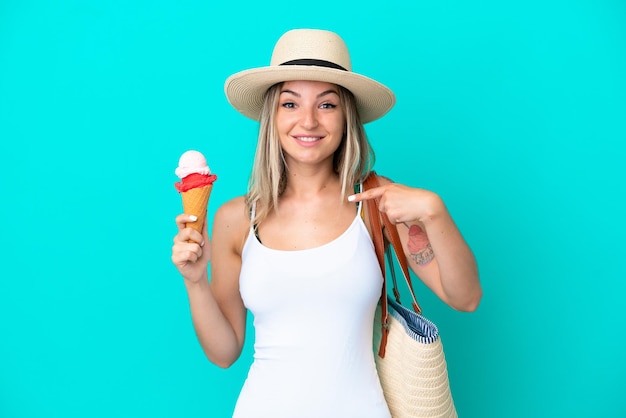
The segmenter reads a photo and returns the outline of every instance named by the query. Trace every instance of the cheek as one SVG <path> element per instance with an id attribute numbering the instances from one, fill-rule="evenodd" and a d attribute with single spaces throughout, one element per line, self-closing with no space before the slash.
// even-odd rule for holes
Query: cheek
<path id="1" fill-rule="evenodd" d="M 342 136 L 346 129 L 346 123 L 345 118 L 341 115 L 337 117 L 331 122 L 333 127 L 333 131 L 339 135 Z"/>
<path id="2" fill-rule="evenodd" d="M 283 114 L 277 113 L 275 121 L 275 126 L 277 130 L 279 133 L 283 133 L 286 131 L 288 131 L 293 124 L 290 122 L 290 118 Z"/>

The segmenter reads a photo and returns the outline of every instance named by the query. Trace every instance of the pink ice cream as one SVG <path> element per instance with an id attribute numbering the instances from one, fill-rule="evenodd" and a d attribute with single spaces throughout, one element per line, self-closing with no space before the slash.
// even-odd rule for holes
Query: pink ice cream
<path id="1" fill-rule="evenodd" d="M 192 189 L 211 185 L 217 178 L 217 176 L 211 173 L 210 169 L 203 154 L 195 150 L 191 150 L 183 153 L 180 158 L 178 166 L 175 171 L 175 173 L 181 180 L 181 182 L 174 183 L 176 188 L 181 193 Z"/>

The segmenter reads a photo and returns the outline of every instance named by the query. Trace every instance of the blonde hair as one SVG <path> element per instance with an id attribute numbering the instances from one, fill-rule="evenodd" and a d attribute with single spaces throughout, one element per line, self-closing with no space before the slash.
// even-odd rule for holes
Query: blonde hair
<path id="1" fill-rule="evenodd" d="M 278 83 L 269 88 L 264 96 L 262 109 L 260 117 L 260 124 L 257 147 L 246 199 L 246 210 L 251 214 L 252 206 L 256 201 L 256 211 L 252 220 L 252 224 L 259 224 L 274 210 L 278 207 L 278 201 L 285 189 L 287 180 L 287 168 L 275 124 L 279 96 L 282 83 Z M 346 123 L 344 137 L 334 155 L 333 162 L 335 172 L 339 175 L 341 183 L 341 201 L 345 200 L 353 191 L 354 186 L 364 180 L 371 170 L 375 161 L 375 154 L 370 144 L 356 107 L 356 103 L 353 93 L 339 85 L 340 104 L 343 109 Z"/>

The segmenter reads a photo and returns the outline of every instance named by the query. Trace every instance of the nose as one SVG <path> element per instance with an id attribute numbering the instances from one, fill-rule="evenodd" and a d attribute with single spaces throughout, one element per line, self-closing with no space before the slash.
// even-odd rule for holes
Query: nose
<path id="1" fill-rule="evenodd" d="M 317 111 L 316 107 L 313 106 L 303 109 L 302 122 L 301 120 L 302 127 L 308 130 L 311 130 L 317 127 L 319 123 L 317 117 L 316 111 Z"/>

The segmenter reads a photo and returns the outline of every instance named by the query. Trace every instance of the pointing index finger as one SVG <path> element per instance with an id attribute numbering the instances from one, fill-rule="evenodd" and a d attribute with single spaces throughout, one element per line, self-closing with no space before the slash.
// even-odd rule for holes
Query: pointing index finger
<path id="1" fill-rule="evenodd" d="M 348 202 L 357 202 L 374 199 L 382 196 L 384 191 L 384 187 L 375 187 L 366 191 L 348 196 Z"/>

